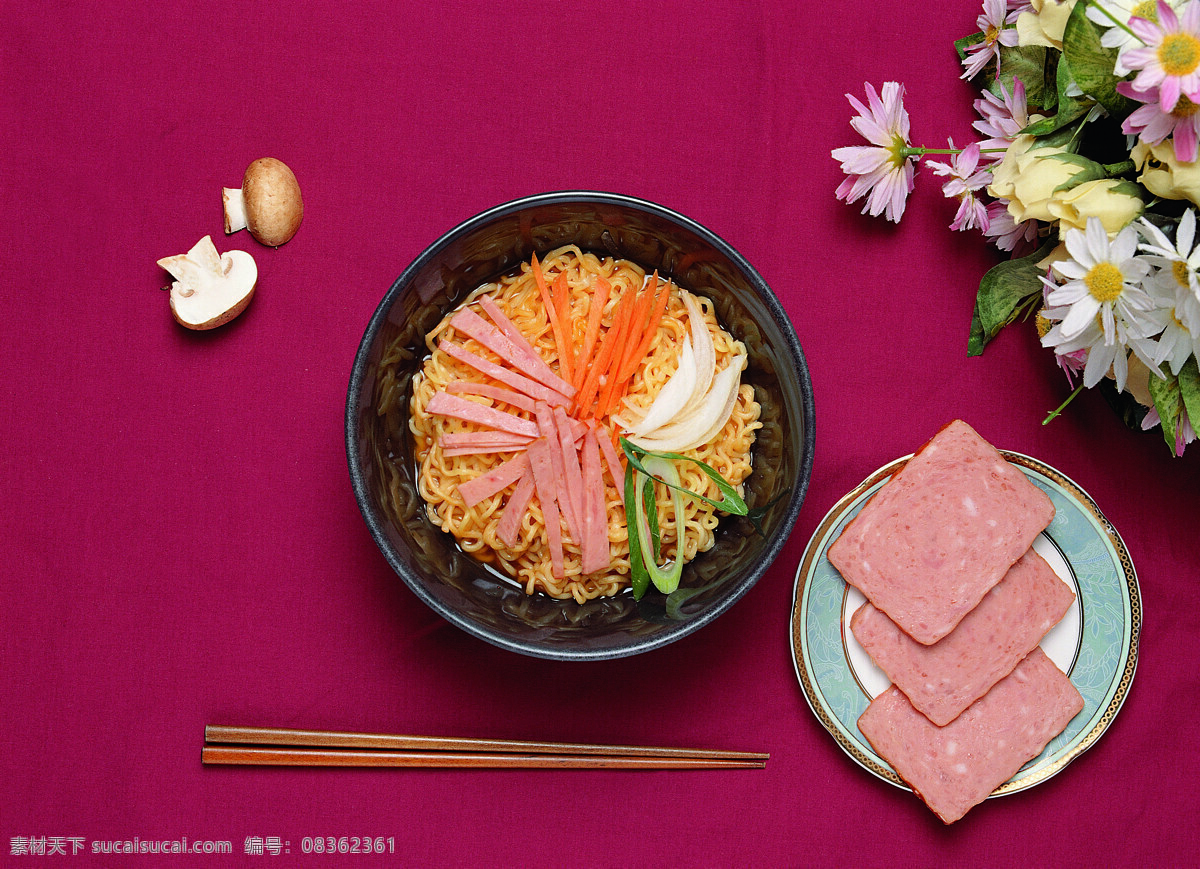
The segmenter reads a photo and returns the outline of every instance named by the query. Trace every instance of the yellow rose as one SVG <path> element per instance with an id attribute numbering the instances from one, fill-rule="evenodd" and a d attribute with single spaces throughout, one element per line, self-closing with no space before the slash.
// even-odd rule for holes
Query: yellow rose
<path id="1" fill-rule="evenodd" d="M 1139 180 L 1151 193 L 1162 198 L 1176 200 L 1185 199 L 1200 205 L 1200 162 L 1180 163 L 1175 160 L 1173 142 L 1166 141 L 1152 147 L 1140 141 L 1132 150 L 1130 157 L 1141 172 Z"/>
<path id="2" fill-rule="evenodd" d="M 995 198 L 1007 200 L 1009 213 L 1017 223 L 1032 219 L 1049 222 L 1057 218 L 1049 209 L 1050 202 L 1056 197 L 1055 190 L 1082 171 L 1080 166 L 1055 157 L 1069 152 L 1057 147 L 1045 147 L 1029 148 L 1033 141 L 1030 137 L 1018 137 L 1006 152 L 1001 162 L 993 171 L 993 180 L 987 191 Z"/>
<path id="3" fill-rule="evenodd" d="M 1069 228 L 1084 230 L 1089 217 L 1096 217 L 1100 219 L 1107 233 L 1112 237 L 1142 213 L 1144 206 L 1143 200 L 1132 191 L 1137 189 L 1131 183 L 1110 179 L 1101 179 L 1086 182 L 1056 194 L 1047 205 L 1048 210 L 1059 222 L 1059 233 L 1061 238 Z"/>
<path id="4" fill-rule="evenodd" d="M 1031 11 L 1022 12 L 1017 18 L 1018 45 L 1023 46 L 1040 45 L 1062 50 L 1063 46 L 1063 35 L 1068 20 L 1077 0 L 1064 0 L 1060 2 L 1053 0 L 1031 0 Z"/>
<path id="5" fill-rule="evenodd" d="M 1012 191 L 1018 172 L 1017 164 L 1021 157 L 1028 151 L 1035 141 L 1032 136 L 1024 135 L 1017 135 L 1008 147 L 1000 161 L 993 168 L 992 181 L 988 189 L 989 194 L 995 198 L 1009 199 L 1012 195 Z"/>

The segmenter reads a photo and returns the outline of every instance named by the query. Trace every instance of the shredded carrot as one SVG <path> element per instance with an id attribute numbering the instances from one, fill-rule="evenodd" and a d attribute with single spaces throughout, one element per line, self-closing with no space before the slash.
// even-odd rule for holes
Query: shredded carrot
<path id="1" fill-rule="evenodd" d="M 565 322 L 569 303 L 569 291 L 566 274 L 565 272 L 559 272 L 554 282 L 552 290 L 552 297 L 554 302 L 555 312 L 561 323 Z"/>
<path id="2" fill-rule="evenodd" d="M 620 376 L 621 380 L 628 380 L 636 370 L 641 361 L 649 352 L 668 303 L 671 287 L 671 281 L 662 282 L 658 295 L 641 339 L 635 351 L 630 355 L 628 363 L 621 368 Z M 653 280 L 658 283 L 657 271 Z"/>
<path id="3" fill-rule="evenodd" d="M 599 393 L 595 416 L 596 420 L 605 418 L 611 410 L 614 396 L 617 385 L 617 375 L 621 356 L 630 340 L 629 334 L 633 325 L 634 304 L 627 308 L 628 315 L 623 322 L 620 336 L 617 342 L 619 349 L 613 356 L 606 366 L 606 379 L 603 388 Z"/>
<path id="4" fill-rule="evenodd" d="M 572 381 L 570 357 L 574 354 L 569 353 L 567 346 L 570 334 L 552 298 L 539 262 L 536 253 L 531 257 L 531 266 L 547 316 L 553 332 L 562 376 L 568 382 Z"/>
<path id="5" fill-rule="evenodd" d="M 624 379 L 626 369 L 636 369 L 636 363 L 644 356 L 644 352 L 639 355 L 638 350 L 642 343 L 642 336 L 645 331 L 651 308 L 654 301 L 654 290 L 658 285 L 657 271 L 653 278 L 638 295 L 630 327 L 629 338 L 616 369 L 618 380 Z"/>
<path id="6" fill-rule="evenodd" d="M 588 316 L 588 321 L 583 345 L 577 358 L 575 368 L 576 379 L 573 385 L 578 389 L 582 387 L 582 382 L 585 378 L 585 373 L 592 359 L 592 355 L 596 345 L 604 309 L 611 291 L 611 285 L 602 277 L 598 277 L 593 285 Z"/>
<path id="7" fill-rule="evenodd" d="M 603 418 L 621 401 L 637 368 L 650 349 L 668 300 L 671 286 L 670 282 L 662 282 L 656 299 L 652 288 L 660 285 L 656 271 L 646 291 L 640 295 L 635 315 L 638 319 L 632 323 L 625 341 L 626 350 L 622 355 L 621 361 L 614 366 L 610 381 L 601 395 L 597 418 Z"/>
<path id="8" fill-rule="evenodd" d="M 618 387 L 616 377 L 610 373 L 610 375 L 602 390 L 599 395 L 597 407 L 594 418 L 599 420 L 605 418 L 611 412 Z"/>
<path id="9" fill-rule="evenodd" d="M 609 375 L 606 379 L 611 380 L 610 370 L 613 358 L 617 355 L 632 307 L 630 294 L 625 294 L 618 303 L 613 316 L 613 320 L 600 342 L 600 347 L 575 398 L 579 413 L 586 414 L 591 408 L 592 403 L 596 398 L 601 385 L 599 381 L 600 376 Z"/>

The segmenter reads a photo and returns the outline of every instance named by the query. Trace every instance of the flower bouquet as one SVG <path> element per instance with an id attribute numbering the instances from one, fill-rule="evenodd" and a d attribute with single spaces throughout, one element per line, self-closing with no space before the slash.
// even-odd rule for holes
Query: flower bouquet
<path id="1" fill-rule="evenodd" d="M 857 113 L 850 123 L 870 144 L 834 149 L 846 177 L 835 194 L 849 203 L 865 198 L 864 213 L 900 221 L 920 162 L 943 179 L 943 194 L 959 203 L 951 230 L 977 230 L 1010 256 L 982 276 L 968 338 L 968 355 L 979 355 L 1005 325 L 1034 317 L 1042 345 L 1052 351 L 1072 390 L 1050 421 L 1084 388 L 1099 388 L 1131 428 L 1160 428 L 1171 453 L 1179 456 L 1200 428 L 1200 243 L 1196 231 L 1200 183 L 1200 0 L 984 0 L 977 31 L 954 43 L 967 79 L 983 82 L 973 128 L 980 138 L 962 147 L 928 148 L 912 144 L 902 84 L 887 81 L 878 92 L 867 83 L 866 103 L 847 95 Z"/>

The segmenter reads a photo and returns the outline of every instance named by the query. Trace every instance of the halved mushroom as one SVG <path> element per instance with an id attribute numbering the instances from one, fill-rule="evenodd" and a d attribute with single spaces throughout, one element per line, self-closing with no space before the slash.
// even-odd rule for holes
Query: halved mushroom
<path id="1" fill-rule="evenodd" d="M 206 235 L 186 254 L 161 259 L 157 263 L 176 279 L 170 286 L 170 307 L 175 320 L 189 329 L 200 330 L 212 329 L 231 320 L 244 310 L 253 296 L 257 279 L 257 266 L 252 256 L 244 251 L 232 250 L 220 255 L 210 237 Z"/>
<path id="2" fill-rule="evenodd" d="M 264 245 L 277 247 L 292 239 L 299 227 L 303 217 L 303 206 L 299 186 L 294 174 L 288 166 L 278 159 L 268 157 L 254 160 L 246 170 L 241 188 L 222 188 L 226 235 L 246 228 L 255 239 Z"/>

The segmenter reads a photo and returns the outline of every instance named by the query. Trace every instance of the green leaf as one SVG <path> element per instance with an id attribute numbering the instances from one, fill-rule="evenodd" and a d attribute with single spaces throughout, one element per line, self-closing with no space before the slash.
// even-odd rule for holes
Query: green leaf
<path id="1" fill-rule="evenodd" d="M 1153 375 L 1149 378 L 1149 390 L 1159 414 L 1162 434 L 1171 452 L 1175 455 L 1176 445 L 1176 437 L 1180 422 L 1180 416 L 1183 406 L 1177 378 L 1168 372 L 1165 378 L 1160 378 Z"/>
<path id="2" fill-rule="evenodd" d="M 1030 125 L 1022 132 L 1037 137 L 1043 136 L 1061 129 L 1085 116 L 1096 102 L 1086 95 L 1082 97 L 1071 96 L 1071 86 L 1075 83 L 1068 65 L 1060 62 L 1057 66 L 1055 87 L 1057 95 L 1057 110 L 1054 115 Z"/>
<path id="3" fill-rule="evenodd" d="M 1055 153 L 1042 158 L 1069 164 L 1077 167 L 1077 171 L 1066 181 L 1056 187 L 1053 192 L 1057 193 L 1069 190 L 1088 181 L 1103 179 L 1109 177 L 1108 172 L 1102 164 L 1076 153 Z"/>
<path id="4" fill-rule="evenodd" d="M 1123 118 L 1133 109 L 1133 102 L 1117 92 L 1116 86 L 1120 80 L 1113 72 L 1118 50 L 1106 48 L 1102 45 L 1100 28 L 1086 16 L 1088 3 L 1077 3 L 1068 19 L 1063 36 L 1063 64 L 1069 68 L 1071 76 L 1083 92 L 1094 99 L 1114 117 Z"/>
<path id="5" fill-rule="evenodd" d="M 1076 119 L 1062 127 L 1041 135 L 1037 137 L 1036 147 L 1053 147 L 1060 148 L 1067 152 L 1076 153 L 1080 145 L 1080 135 L 1083 125 L 1091 118 L 1086 114 L 1081 118 Z"/>
<path id="6" fill-rule="evenodd" d="M 1179 372 L 1177 379 L 1183 405 L 1193 430 L 1200 432 L 1200 367 L 1195 356 L 1191 356 Z"/>
<path id="7" fill-rule="evenodd" d="M 1040 278 L 1042 271 L 1037 265 L 1053 248 L 1056 242 L 1053 235 L 1035 252 L 1027 256 L 1002 262 L 990 269 L 981 280 L 976 300 L 968 343 L 968 356 L 978 356 L 1003 327 L 1014 321 L 1040 298 L 1042 290 Z"/>
<path id="8" fill-rule="evenodd" d="M 986 37 L 983 32 L 978 31 L 974 33 L 956 40 L 953 44 L 960 61 L 965 60 L 967 53 L 967 48 L 975 44 L 983 42 Z"/>
<path id="9" fill-rule="evenodd" d="M 1021 133 L 1040 138 L 1066 128 L 1087 114 L 1092 103 L 1073 99 L 1069 99 L 1059 103 L 1059 111 L 1051 117 L 1044 118 L 1026 127 Z"/>
<path id="10" fill-rule="evenodd" d="M 998 96 L 1001 81 L 1009 93 L 1013 92 L 1012 78 L 1019 78 L 1025 87 L 1027 103 L 1031 111 L 1036 110 L 1047 116 L 1055 114 L 1058 100 L 1056 78 L 1058 52 L 1049 52 L 1045 46 L 1000 46 L 1000 78 L 992 82 L 991 89 Z"/>

